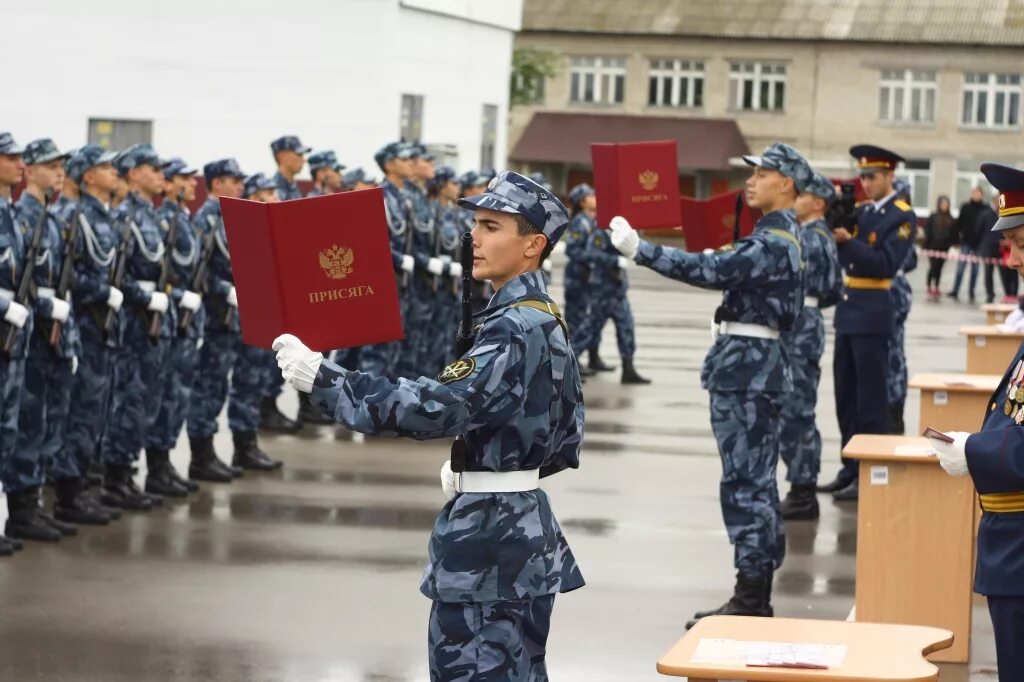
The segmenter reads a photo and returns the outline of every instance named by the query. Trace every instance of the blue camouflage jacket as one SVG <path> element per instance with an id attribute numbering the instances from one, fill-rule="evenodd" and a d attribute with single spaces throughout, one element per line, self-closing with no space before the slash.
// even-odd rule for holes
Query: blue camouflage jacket
<path id="1" fill-rule="evenodd" d="M 596 230 L 596 220 L 581 211 L 572 218 L 564 236 L 566 247 L 565 251 L 567 259 L 564 274 L 566 283 L 586 284 L 589 272 L 589 266 L 585 258 L 589 241 L 590 234 Z"/>
<path id="2" fill-rule="evenodd" d="M 628 289 L 628 281 L 626 273 L 619 266 L 619 259 L 621 255 L 612 244 L 608 231 L 600 229 L 593 229 L 589 236 L 584 258 L 589 265 L 589 284 L 596 290 L 622 293 Z"/>
<path id="3" fill-rule="evenodd" d="M 791 329 L 803 306 L 802 262 L 794 213 L 789 209 L 766 214 L 757 223 L 752 234 L 738 241 L 733 247 L 710 254 L 691 253 L 642 241 L 634 261 L 671 278 L 703 288 L 723 290 L 720 319 L 765 326 L 782 332 Z M 746 337 L 734 335 L 719 335 L 705 358 L 701 379 L 704 389 L 722 391 L 756 391 L 775 392 L 792 390 L 792 379 L 787 357 L 779 340 Z"/>
<path id="4" fill-rule="evenodd" d="M 240 328 L 237 312 L 228 305 L 226 297 L 234 285 L 233 274 L 221 209 L 218 198 L 212 196 L 207 198 L 195 215 L 194 222 L 196 234 L 202 237 L 213 234 L 215 247 L 207 271 L 204 286 L 204 306 L 206 313 L 206 329 L 210 330 L 239 332 Z"/>
<path id="5" fill-rule="evenodd" d="M 85 335 L 87 327 L 93 335 L 101 332 L 100 326 L 107 313 L 107 302 L 110 292 L 110 280 L 121 238 L 107 204 L 103 203 L 91 194 L 84 193 L 79 200 L 81 210 L 79 214 L 82 222 L 77 248 L 80 255 L 74 263 L 75 281 L 73 289 L 74 312 L 78 318 L 80 332 Z M 120 328 L 117 335 L 106 339 L 107 346 L 116 347 L 120 341 Z M 119 327 L 122 318 L 119 314 Z"/>
<path id="6" fill-rule="evenodd" d="M 303 196 L 297 183 L 288 181 L 279 170 L 273 178 L 276 185 L 276 189 L 278 196 L 281 201 L 299 199 Z"/>
<path id="7" fill-rule="evenodd" d="M 842 290 L 842 273 L 835 241 L 824 218 L 803 224 L 798 228 L 804 262 L 804 288 L 806 296 L 817 298 L 817 307 L 805 306 L 797 317 L 792 329 L 783 333 L 783 340 L 788 353 L 793 356 L 817 360 L 823 355 L 825 344 L 825 328 L 821 310 L 834 306 L 840 298 Z"/>
<path id="8" fill-rule="evenodd" d="M 430 281 L 433 276 L 427 269 L 430 258 L 434 256 L 434 244 L 437 228 L 437 204 L 429 200 L 426 194 L 418 185 L 410 181 L 405 184 L 405 192 L 411 203 L 411 215 L 413 231 L 412 254 L 415 261 L 415 273 L 424 281 Z"/>
<path id="9" fill-rule="evenodd" d="M 408 224 L 411 211 L 411 202 L 405 191 L 386 179 L 379 184 L 383 192 L 387 219 L 389 227 L 393 265 L 396 274 L 401 272 L 401 267 L 405 251 L 406 230 L 411 228 Z"/>
<path id="10" fill-rule="evenodd" d="M 481 313 L 475 344 L 463 357 L 445 368 L 437 379 L 395 380 L 349 371 L 324 360 L 311 393 L 311 401 L 350 429 L 369 434 L 431 439 L 463 435 L 468 447 L 467 470 L 497 472 L 538 469 L 542 478 L 578 466 L 583 434 L 584 410 L 578 366 L 558 320 L 549 313 L 516 304 L 525 299 L 551 301 L 538 271 L 518 276 L 500 289 Z M 585 582 L 543 490 L 514 493 L 459 494 L 442 508 L 437 518 L 429 546 L 429 560 L 420 591 L 431 599 L 450 602 L 478 602 L 525 599 L 577 589 Z"/>
<path id="11" fill-rule="evenodd" d="M 9 295 L 0 296 L 0 322 L 6 313 L 18 284 L 23 265 L 26 249 L 28 248 L 19 225 L 16 207 L 0 196 L 0 288 L 9 291 Z M 18 336 L 12 352 L 12 357 L 21 358 L 27 356 L 28 340 L 33 330 L 33 320 L 30 314 Z"/>
<path id="12" fill-rule="evenodd" d="M 149 303 L 160 275 L 165 247 L 165 232 L 161 227 L 157 207 L 135 192 L 130 192 L 114 213 L 115 221 L 128 224 L 128 258 L 121 288 L 125 297 L 125 318 L 135 323 L 148 324 L 148 315 L 145 310 Z M 161 317 L 161 337 L 169 338 L 174 327 L 174 306 L 169 306 L 166 314 Z"/>
<path id="13" fill-rule="evenodd" d="M 188 289 L 201 255 L 202 245 L 193 225 L 188 208 L 165 200 L 158 209 L 158 215 L 165 242 L 171 226 L 175 226 L 175 236 L 170 260 L 172 268 L 169 279 L 173 286 L 171 297 L 176 307 L 180 302 L 182 296 Z M 201 337 L 205 323 L 204 307 L 201 306 L 193 317 L 187 336 L 193 339 Z"/>
<path id="14" fill-rule="evenodd" d="M 55 289 L 58 285 L 64 262 L 64 237 L 63 225 L 51 209 L 48 214 L 36 266 L 34 280 L 36 287 Z M 26 191 L 22 193 L 16 205 L 24 242 L 27 249 L 31 239 L 32 233 L 42 214 L 43 206 L 38 200 Z M 80 353 L 80 340 L 77 326 L 73 313 L 62 325 L 60 342 L 56 351 L 59 358 L 70 358 Z M 51 297 L 37 296 L 33 309 L 37 324 L 44 335 L 49 335 L 53 309 Z M 31 343 L 49 343 L 41 335 Z"/>

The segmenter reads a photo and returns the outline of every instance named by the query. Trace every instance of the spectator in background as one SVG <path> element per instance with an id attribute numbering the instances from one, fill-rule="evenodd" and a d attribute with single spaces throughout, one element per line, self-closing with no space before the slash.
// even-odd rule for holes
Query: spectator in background
<path id="1" fill-rule="evenodd" d="M 994 283 L 993 273 L 996 267 L 996 263 L 1001 259 L 1000 243 L 1002 239 L 1002 232 L 993 232 L 992 228 L 998 220 L 998 208 L 993 203 L 984 205 L 983 210 L 979 212 L 976 223 L 976 228 L 981 238 L 978 253 L 984 265 L 984 282 L 986 294 L 986 303 L 992 303 L 995 299 Z"/>
<path id="2" fill-rule="evenodd" d="M 970 303 L 975 303 L 975 290 L 978 273 L 978 262 L 976 258 L 982 235 L 977 231 L 978 215 L 988 208 L 983 199 L 983 194 L 980 187 L 974 187 L 971 191 L 969 201 L 962 204 L 956 222 L 956 237 L 953 242 L 960 244 L 960 259 L 957 264 L 955 280 L 952 290 L 946 296 L 957 301 L 965 269 L 970 261 L 970 279 L 968 291 Z"/>
<path id="3" fill-rule="evenodd" d="M 926 279 L 928 296 L 930 300 L 937 302 L 941 299 L 940 282 L 942 270 L 946 261 L 945 254 L 954 243 L 955 239 L 956 223 L 950 212 L 950 199 L 945 196 L 939 196 L 936 210 L 928 217 L 924 230 L 924 250 L 939 252 L 939 255 L 929 255 L 929 268 Z"/>
<path id="4" fill-rule="evenodd" d="M 1003 303 L 1014 303 L 1018 302 L 1018 293 L 1020 277 L 1016 270 L 1007 266 L 1010 249 L 1009 242 L 1005 239 L 1000 240 L 1000 256 L 999 271 L 1004 291 Z"/>

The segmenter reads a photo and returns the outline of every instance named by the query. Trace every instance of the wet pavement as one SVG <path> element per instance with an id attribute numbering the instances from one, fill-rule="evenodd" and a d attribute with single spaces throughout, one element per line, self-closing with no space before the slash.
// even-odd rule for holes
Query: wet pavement
<path id="1" fill-rule="evenodd" d="M 282 473 L 248 476 L 230 486 L 207 485 L 188 501 L 124 519 L 104 528 L 88 528 L 56 545 L 32 545 L 15 557 L 0 560 L 0 680 L 399 682 L 427 680 L 425 633 L 429 602 L 417 592 L 429 533 L 442 499 L 436 472 L 447 457 L 446 444 L 354 437 L 339 428 L 309 428 L 299 436 L 262 437 L 264 448 L 287 462 Z M 648 387 L 622 387 L 612 373 L 586 383 L 587 427 L 581 468 L 544 481 L 588 584 L 584 589 L 558 597 L 549 646 L 549 671 L 556 681 L 655 680 L 654 661 L 683 634 L 683 625 L 695 610 L 722 603 L 733 585 L 732 554 L 721 522 L 717 488 L 720 466 L 708 423 L 707 395 L 699 388 L 699 368 L 709 341 L 709 321 L 719 297 L 633 269 L 631 298 L 638 326 L 637 368 L 656 382 Z M 788 556 L 775 581 L 774 609 L 779 616 L 843 620 L 852 608 L 855 580 L 856 508 L 822 497 L 822 519 L 787 525 Z M 959 324 L 983 322 L 982 313 L 967 305 L 924 303 L 922 270 L 913 274 L 917 297 L 907 330 L 910 372 L 964 369 L 964 342 L 955 332 Z M 942 680 L 995 680 L 991 624 L 983 600 L 976 600 L 971 664 L 942 666 Z M 820 393 L 819 423 L 825 446 L 823 479 L 837 470 L 839 441 L 832 397 L 830 337 Z M 617 365 L 613 329 L 607 328 L 601 350 L 607 362 Z M 918 399 L 912 393 L 906 409 L 908 431 L 917 430 Z M 215 444 L 223 457 L 230 457 L 230 437 L 224 424 Z M 187 466 L 187 443 L 184 436 L 172 456 L 179 468 Z M 288 389 L 280 402 L 290 414 L 296 410 L 295 394 Z"/>

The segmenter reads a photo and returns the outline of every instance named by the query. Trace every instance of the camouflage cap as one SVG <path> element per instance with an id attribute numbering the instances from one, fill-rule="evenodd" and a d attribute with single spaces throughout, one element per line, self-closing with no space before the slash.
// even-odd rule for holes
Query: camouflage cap
<path id="1" fill-rule="evenodd" d="M 65 160 L 69 158 L 70 154 L 66 152 L 60 152 L 55 143 L 49 138 L 43 138 L 34 140 L 27 144 L 22 153 L 22 160 L 25 165 L 30 165 L 46 163 L 57 160 Z"/>
<path id="2" fill-rule="evenodd" d="M 479 171 L 479 175 L 485 179 L 488 183 L 496 177 L 498 173 L 495 169 L 491 168 L 484 168 Z"/>
<path id="3" fill-rule="evenodd" d="M 312 173 L 322 168 L 331 168 L 339 172 L 346 167 L 339 163 L 333 150 L 323 150 L 312 153 L 308 158 L 309 171 Z"/>
<path id="4" fill-rule="evenodd" d="M 179 157 L 175 157 L 166 161 L 161 168 L 166 180 L 170 180 L 176 176 L 189 176 L 197 174 L 197 169 L 190 167 Z"/>
<path id="5" fill-rule="evenodd" d="M 436 187 L 450 182 L 457 182 L 457 175 L 455 170 L 450 166 L 444 165 L 435 169 L 435 172 L 433 182 Z"/>
<path id="6" fill-rule="evenodd" d="M 12 134 L 8 132 L 0 132 L 0 155 L 19 155 L 23 153 L 23 150 L 15 141 Z"/>
<path id="7" fill-rule="evenodd" d="M 556 243 L 569 223 L 568 211 L 559 199 L 532 180 L 518 173 L 511 171 L 503 171 L 490 181 L 485 192 L 477 196 L 460 199 L 459 205 L 469 210 L 486 209 L 523 216 L 546 236 L 550 244 Z"/>
<path id="8" fill-rule="evenodd" d="M 893 183 L 893 190 L 900 196 L 911 196 L 912 192 L 912 187 L 910 181 L 905 178 L 896 178 Z"/>
<path id="9" fill-rule="evenodd" d="M 595 194 L 594 190 L 588 183 L 580 183 L 573 187 L 569 193 L 569 199 L 572 204 L 578 204 L 586 198 Z"/>
<path id="10" fill-rule="evenodd" d="M 245 173 L 241 170 L 236 160 L 230 157 L 213 161 L 206 164 L 203 168 L 204 179 L 208 183 L 217 177 L 230 176 L 241 179 L 246 177 Z"/>
<path id="11" fill-rule="evenodd" d="M 463 173 L 458 179 L 460 185 L 463 190 L 488 184 L 489 179 L 483 176 L 476 171 L 470 170 Z"/>
<path id="12" fill-rule="evenodd" d="M 114 164 L 117 168 L 120 174 L 125 175 L 130 170 L 137 167 L 148 164 L 155 168 L 160 169 L 163 163 L 154 148 L 149 144 L 136 144 L 121 152 L 115 159 Z"/>
<path id="13" fill-rule="evenodd" d="M 377 178 L 370 175 L 361 167 L 357 167 L 343 174 L 342 181 L 346 187 L 353 188 L 357 183 L 372 184 L 377 184 Z"/>
<path id="14" fill-rule="evenodd" d="M 783 143 L 773 143 L 759 156 L 742 156 L 743 160 L 750 166 L 763 168 L 777 171 L 793 180 L 798 193 L 804 192 L 811 179 L 813 172 L 807 161 L 795 148 Z"/>
<path id="15" fill-rule="evenodd" d="M 285 135 L 273 140 L 270 145 L 273 154 L 283 150 L 289 150 L 303 155 L 310 152 L 312 148 L 303 145 L 299 137 L 291 135 Z"/>
<path id="16" fill-rule="evenodd" d="M 374 157 L 382 172 L 386 163 L 396 158 L 407 159 L 412 158 L 413 154 L 411 149 L 406 143 L 400 142 L 393 142 L 385 145 L 378 150 Z"/>
<path id="17" fill-rule="evenodd" d="M 72 149 L 67 152 L 67 156 L 64 161 L 63 167 L 66 175 L 70 175 L 70 170 L 72 163 L 72 161 L 79 150 L 77 149 Z"/>
<path id="18" fill-rule="evenodd" d="M 245 178 L 243 192 L 243 197 L 247 198 L 259 191 L 271 189 L 276 189 L 277 185 L 273 178 L 268 177 L 263 173 L 259 172 L 251 175 Z"/>
<path id="19" fill-rule="evenodd" d="M 835 187 L 829 179 L 817 172 L 813 172 L 811 181 L 807 183 L 804 192 L 811 194 L 823 199 L 828 205 L 835 199 L 836 195 Z"/>
<path id="20" fill-rule="evenodd" d="M 77 183 L 81 183 L 86 172 L 95 166 L 112 163 L 117 156 L 117 152 L 105 150 L 94 144 L 87 144 L 78 150 L 65 165 L 67 175 Z"/>

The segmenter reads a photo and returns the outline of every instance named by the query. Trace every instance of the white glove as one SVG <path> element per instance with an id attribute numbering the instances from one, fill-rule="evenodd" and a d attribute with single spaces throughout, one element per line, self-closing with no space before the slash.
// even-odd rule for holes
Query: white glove
<path id="1" fill-rule="evenodd" d="M 71 357 L 71 367 L 72 375 L 76 375 L 78 370 L 79 364 L 79 359 L 77 355 Z"/>
<path id="2" fill-rule="evenodd" d="M 443 273 L 444 265 L 443 261 L 435 257 L 431 257 L 428 262 L 427 269 L 431 274 L 440 275 Z"/>
<path id="3" fill-rule="evenodd" d="M 405 255 L 402 257 L 401 270 L 407 273 L 412 273 L 414 268 L 415 264 L 414 256 L 409 255 Z"/>
<path id="4" fill-rule="evenodd" d="M 953 476 L 962 476 L 969 473 L 966 457 L 966 441 L 971 434 L 966 432 L 954 431 L 946 433 L 955 439 L 951 444 L 935 439 L 930 439 L 938 457 L 941 466 L 947 473 Z"/>
<path id="5" fill-rule="evenodd" d="M 293 385 L 298 391 L 310 393 L 323 359 L 323 355 L 308 348 L 296 336 L 289 334 L 283 334 L 274 340 L 272 347 L 277 353 L 277 363 L 282 372 L 284 380 Z"/>
<path id="6" fill-rule="evenodd" d="M 451 501 L 458 493 L 456 486 L 456 474 L 451 470 L 450 461 L 445 461 L 440 471 L 441 487 L 447 499 Z"/>
<path id="7" fill-rule="evenodd" d="M 162 292 L 153 292 L 151 295 L 150 300 L 147 306 L 148 310 L 153 312 L 164 313 L 166 312 L 169 304 L 168 296 Z"/>
<path id="8" fill-rule="evenodd" d="M 454 279 L 461 279 L 463 273 L 463 269 L 461 263 L 453 262 L 449 266 L 449 275 Z"/>
<path id="9" fill-rule="evenodd" d="M 52 308 L 51 319 L 63 323 L 67 321 L 71 308 L 70 304 L 66 301 L 58 298 L 52 298 L 51 300 Z"/>
<path id="10" fill-rule="evenodd" d="M 108 307 L 109 307 L 116 312 L 120 309 L 123 303 L 124 297 L 123 293 L 117 287 L 110 287 L 107 302 Z"/>
<path id="11" fill-rule="evenodd" d="M 18 329 L 22 329 L 29 315 L 29 308 L 12 300 L 8 304 L 8 308 L 4 316 L 4 320 Z"/>
<path id="12" fill-rule="evenodd" d="M 561 240 L 554 245 L 556 246 L 552 249 L 553 254 L 564 254 L 566 250 L 566 243 Z"/>
<path id="13" fill-rule="evenodd" d="M 551 260 L 547 258 L 542 265 L 542 269 L 546 272 L 550 274 L 553 270 L 553 266 Z"/>
<path id="14" fill-rule="evenodd" d="M 196 312 L 199 308 L 201 304 L 201 297 L 198 293 L 191 291 L 184 291 L 179 304 L 180 307 L 193 312 Z"/>
<path id="15" fill-rule="evenodd" d="M 638 235 L 626 219 L 620 216 L 614 216 L 610 222 L 611 236 L 611 240 L 613 245 L 622 255 L 631 260 L 634 259 L 639 247 L 640 240 Z"/>
<path id="16" fill-rule="evenodd" d="M 226 301 L 229 306 L 237 308 L 238 304 L 236 288 L 233 285 L 226 296 Z"/>
<path id="17" fill-rule="evenodd" d="M 617 265 L 619 269 L 626 269 L 631 264 L 630 260 L 623 256 L 619 256 L 617 260 Z"/>

